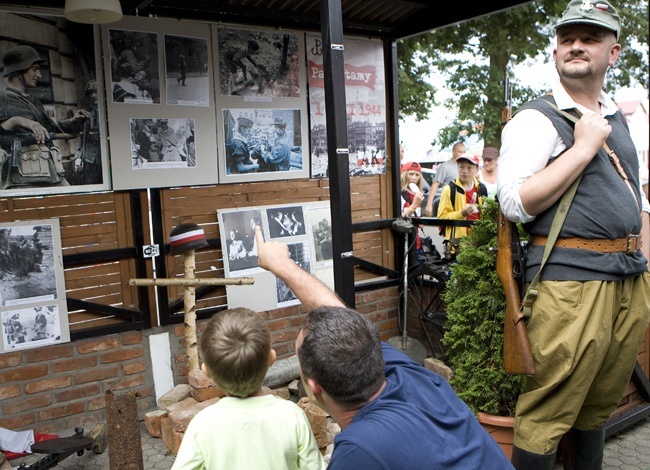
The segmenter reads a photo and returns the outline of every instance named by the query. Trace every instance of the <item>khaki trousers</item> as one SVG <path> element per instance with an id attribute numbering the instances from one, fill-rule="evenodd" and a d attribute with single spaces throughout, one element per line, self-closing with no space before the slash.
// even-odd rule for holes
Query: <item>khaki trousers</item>
<path id="1" fill-rule="evenodd" d="M 650 317 L 650 272 L 622 281 L 543 281 L 539 283 L 539 295 L 534 303 L 527 327 L 536 370 L 535 376 L 528 379 L 527 390 L 519 398 L 516 408 L 514 444 L 519 448 L 538 454 L 548 454 L 556 451 L 561 438 L 571 427 L 584 431 L 598 428 L 606 422 L 619 403 L 630 378 Z"/>

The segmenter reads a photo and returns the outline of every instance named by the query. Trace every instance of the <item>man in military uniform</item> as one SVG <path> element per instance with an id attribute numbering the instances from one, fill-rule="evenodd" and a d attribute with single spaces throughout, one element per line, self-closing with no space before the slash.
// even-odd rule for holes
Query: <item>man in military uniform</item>
<path id="1" fill-rule="evenodd" d="M 251 158 L 251 152 L 248 141 L 251 131 L 253 125 L 253 121 L 243 116 L 237 119 L 238 131 L 234 133 L 233 138 L 226 144 L 227 156 L 227 163 L 231 174 L 235 174 L 253 172 L 257 172 L 260 168 L 257 160 Z"/>
<path id="2" fill-rule="evenodd" d="M 286 131 L 286 122 L 284 119 L 277 117 L 272 124 L 275 136 L 273 141 L 270 146 L 270 150 L 263 154 L 263 158 L 265 163 L 264 168 L 260 171 L 288 171 L 290 167 L 291 149 Z"/>
<path id="3" fill-rule="evenodd" d="M 98 99 L 97 80 L 90 80 L 87 84 L 85 90 L 86 95 L 90 101 L 87 111 L 89 112 L 89 118 L 84 124 L 83 131 L 78 142 L 78 146 L 75 161 L 75 170 L 78 172 L 83 171 L 83 180 L 84 184 L 99 184 L 103 182 L 102 173 L 101 148 L 100 143 L 99 120 Z"/>
<path id="4" fill-rule="evenodd" d="M 51 133 L 70 133 L 79 131 L 89 114 L 86 110 L 79 110 L 70 118 L 56 123 L 47 115 L 41 102 L 35 97 L 29 94 L 29 89 L 36 87 L 41 77 L 41 65 L 46 62 L 33 47 L 24 45 L 12 47 L 5 51 L 2 57 L 2 72 L 7 82 L 6 88 L 0 92 L 0 134 L 4 156 L 0 165 L 0 187 L 4 189 L 16 186 L 33 186 L 38 185 L 59 186 L 70 185 L 64 177 L 64 170 L 59 150 L 51 141 Z"/>

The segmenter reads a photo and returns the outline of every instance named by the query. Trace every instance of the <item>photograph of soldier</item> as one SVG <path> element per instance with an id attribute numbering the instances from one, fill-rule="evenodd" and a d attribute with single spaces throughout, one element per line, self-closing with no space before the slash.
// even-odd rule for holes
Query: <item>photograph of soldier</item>
<path id="1" fill-rule="evenodd" d="M 228 109 L 223 111 L 224 135 L 226 139 L 226 174 L 289 172 L 301 170 L 303 165 L 300 124 L 300 110 L 288 109 Z"/>
<path id="2" fill-rule="evenodd" d="M 160 99 L 157 34 L 154 33 L 109 29 L 110 57 L 111 96 L 114 103 L 129 103 L 148 104 L 159 103 Z"/>
<path id="3" fill-rule="evenodd" d="M 195 148 L 193 144 L 195 123 L 193 119 L 169 119 L 165 118 L 155 119 L 141 119 L 131 118 L 131 139 L 132 169 L 143 169 L 188 168 L 196 166 Z"/>
<path id="4" fill-rule="evenodd" d="M 285 120 L 280 117 L 276 117 L 271 125 L 275 135 L 269 137 L 262 153 L 263 162 L 260 166 L 260 171 L 289 171 L 291 162 L 291 148 L 286 129 L 287 124 Z"/>
<path id="5" fill-rule="evenodd" d="M 2 81 L 0 88 L 0 196 L 33 195 L 84 191 L 87 184 L 108 184 L 102 177 L 87 181 L 77 172 L 78 148 L 91 119 L 92 98 L 86 94 L 86 87 L 98 74 L 95 57 L 95 44 L 92 25 L 69 22 L 61 18 L 42 15 L 25 16 L 16 13 L 0 12 L 0 23 L 15 25 L 13 29 L 5 31 L 0 44 L 0 74 Z M 105 130 L 102 125 L 85 135 L 95 132 L 92 139 L 86 139 L 86 152 L 98 159 L 98 167 L 106 166 L 107 156 L 103 156 L 101 133 Z M 12 38 L 13 30 L 43 30 L 43 34 L 30 38 L 30 44 L 23 43 L 21 38 Z M 53 75 L 49 64 L 57 64 L 58 71 Z M 103 103 L 99 102 L 97 114 L 102 115 Z M 56 25 L 48 29 L 47 24 Z"/>
<path id="6" fill-rule="evenodd" d="M 300 54 L 298 36 L 292 33 L 272 31 L 251 31 L 228 28 L 218 28 L 218 44 L 220 61 L 219 66 L 220 87 L 222 96 L 263 96 L 296 98 L 301 96 L 299 77 L 299 60 Z"/>
<path id="7" fill-rule="evenodd" d="M 41 69 L 48 61 L 42 58 L 33 46 L 19 45 L 5 50 L 2 55 L 3 76 L 7 85 L 0 92 L 0 126 L 3 130 L 1 143 L 4 151 L 0 172 L 3 190 L 16 186 L 44 185 L 55 186 L 66 186 L 70 184 L 66 178 L 61 151 L 53 142 L 57 139 L 72 139 L 81 130 L 90 114 L 84 110 L 78 110 L 68 119 L 57 122 L 53 121 L 38 98 L 30 94 L 30 90 L 42 79 Z"/>
<path id="8" fill-rule="evenodd" d="M 28 226 L 0 226 L 0 306 L 12 305 L 29 302 L 36 298 L 43 299 L 56 299 L 56 280 L 52 239 L 52 227 L 48 225 L 30 225 Z"/>
<path id="9" fill-rule="evenodd" d="M 208 43 L 205 39 L 171 35 L 165 34 L 164 39 L 167 104 L 173 105 L 210 106 L 210 81 L 208 64 L 210 64 Z"/>
<path id="10" fill-rule="evenodd" d="M 88 102 L 85 108 L 88 113 L 88 117 L 83 125 L 83 129 L 77 141 L 77 149 L 75 153 L 75 172 L 80 180 L 85 184 L 98 184 L 103 182 L 100 139 L 98 95 L 97 81 L 94 79 L 88 81 L 85 88 L 85 92 Z"/>
<path id="11" fill-rule="evenodd" d="M 251 148 L 249 144 L 249 140 L 254 122 L 246 116 L 239 116 L 236 121 L 236 126 L 233 131 L 231 126 L 231 137 L 226 143 L 226 165 L 228 174 L 237 174 L 255 172 L 259 171 L 260 166 L 257 159 L 262 155 L 258 148 Z"/>

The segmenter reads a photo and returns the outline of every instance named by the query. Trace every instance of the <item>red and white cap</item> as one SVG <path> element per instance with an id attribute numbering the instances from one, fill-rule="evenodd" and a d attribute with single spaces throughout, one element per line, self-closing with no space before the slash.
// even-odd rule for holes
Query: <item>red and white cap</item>
<path id="1" fill-rule="evenodd" d="M 466 152 L 459 156 L 458 156 L 456 161 L 465 160 L 478 166 L 479 165 L 479 161 L 478 156 L 468 152 Z"/>

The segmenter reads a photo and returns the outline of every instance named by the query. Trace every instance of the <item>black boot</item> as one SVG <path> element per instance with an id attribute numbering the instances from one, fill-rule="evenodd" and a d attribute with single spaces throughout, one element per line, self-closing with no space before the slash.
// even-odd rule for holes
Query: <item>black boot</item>
<path id="1" fill-rule="evenodd" d="M 605 425 L 593 430 L 583 431 L 572 428 L 567 434 L 571 456 L 571 460 L 573 464 L 572 470 L 601 470 L 602 466 L 604 451 Z"/>
<path id="2" fill-rule="evenodd" d="M 549 454 L 537 454 L 529 452 L 514 446 L 511 461 L 516 470 L 552 470 L 556 460 L 556 456 L 555 453 Z"/>

